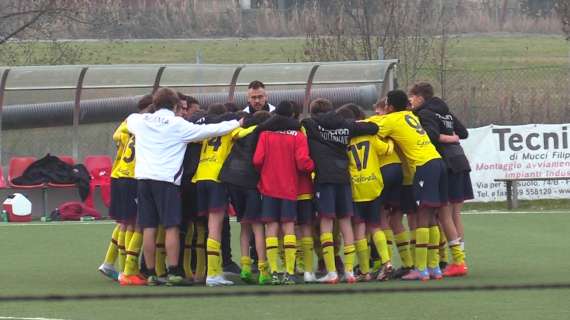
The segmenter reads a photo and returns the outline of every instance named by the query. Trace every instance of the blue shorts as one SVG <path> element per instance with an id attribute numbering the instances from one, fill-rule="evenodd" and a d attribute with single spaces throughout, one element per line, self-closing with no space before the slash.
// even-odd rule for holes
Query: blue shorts
<path id="1" fill-rule="evenodd" d="M 135 224 L 137 216 L 137 180 L 132 178 L 111 178 L 110 190 L 111 192 L 111 198 L 109 212 L 110 217 L 120 223 L 124 223 L 132 225 Z"/>
<path id="2" fill-rule="evenodd" d="M 257 223 L 261 222 L 261 196 L 257 189 L 248 189 L 230 184 L 226 184 L 227 189 L 230 197 L 230 200 L 235 210 L 237 217 L 237 221 L 241 223 Z"/>
<path id="3" fill-rule="evenodd" d="M 381 167 L 381 173 L 384 184 L 383 190 L 381 196 L 381 200 L 385 207 L 397 209 L 400 208 L 400 201 L 402 189 L 403 174 L 401 164 L 399 163 L 393 163 Z"/>
<path id="4" fill-rule="evenodd" d="M 227 208 L 228 202 L 228 198 L 225 186 L 221 183 L 213 181 L 206 180 L 204 181 L 199 181 L 196 183 L 197 189 L 197 200 L 198 216 L 206 216 L 210 213 L 216 213 L 225 212 Z"/>
<path id="5" fill-rule="evenodd" d="M 349 184 L 341 184 L 317 183 L 315 186 L 315 196 L 319 218 L 339 219 L 353 216 L 353 209 L 351 187 Z"/>
<path id="6" fill-rule="evenodd" d="M 181 199 L 179 186 L 173 184 L 168 182 L 151 180 L 138 180 L 138 211 L 137 222 L 143 228 L 155 228 L 160 224 L 167 228 L 181 225 Z"/>
<path id="7" fill-rule="evenodd" d="M 422 165 L 417 167 L 414 179 L 414 190 L 415 198 L 418 203 L 419 207 L 438 208 L 447 204 L 448 204 L 448 181 L 446 165 L 442 159 L 433 159 Z"/>
<path id="8" fill-rule="evenodd" d="M 303 200 L 297 200 L 297 225 L 312 225 L 315 218 L 315 207 L 312 199 L 307 199 Z"/>
<path id="9" fill-rule="evenodd" d="M 197 188 L 196 183 L 192 183 L 189 179 L 182 182 L 181 186 L 181 190 L 182 204 L 181 202 L 182 210 L 182 223 L 186 224 L 202 219 L 198 216 L 197 197 Z"/>
<path id="10" fill-rule="evenodd" d="M 368 226 L 375 227 L 380 227 L 380 213 L 382 209 L 382 202 L 380 196 L 374 200 L 363 202 L 354 202 L 354 215 L 352 218 L 353 223 L 364 223 Z"/>
<path id="11" fill-rule="evenodd" d="M 449 201 L 452 203 L 462 203 L 466 200 L 470 200 L 474 198 L 471 180 L 470 177 L 470 173 L 466 171 L 459 173 L 454 173 L 448 170 L 448 191 Z"/>
<path id="12" fill-rule="evenodd" d="M 417 205 L 414 194 L 414 189 L 412 185 L 403 185 L 401 188 L 402 191 L 400 197 L 400 208 L 402 212 L 408 214 L 412 214 L 416 213 L 417 209 Z"/>
<path id="13" fill-rule="evenodd" d="M 261 222 L 267 223 L 270 222 L 296 222 L 297 214 L 296 210 L 297 208 L 297 201 L 292 200 L 280 199 L 262 195 L 262 207 Z"/>

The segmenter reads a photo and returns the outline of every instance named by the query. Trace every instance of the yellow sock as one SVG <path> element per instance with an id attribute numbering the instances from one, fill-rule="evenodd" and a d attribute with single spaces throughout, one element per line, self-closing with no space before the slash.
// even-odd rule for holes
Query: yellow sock
<path id="1" fill-rule="evenodd" d="M 141 250 L 143 237 L 141 232 L 133 232 L 131 238 L 130 242 L 128 244 L 126 251 L 126 259 L 124 273 L 126 275 L 134 275 L 140 272 L 138 263 L 139 259 L 139 255 Z"/>
<path id="2" fill-rule="evenodd" d="M 165 232 L 163 226 L 158 226 L 155 244 L 156 248 L 155 253 L 155 268 L 156 274 L 160 277 L 166 275 L 166 267 L 165 262 L 166 264 L 165 241 Z"/>
<path id="3" fill-rule="evenodd" d="M 369 252 L 370 252 L 368 245 L 368 242 L 366 238 L 359 240 L 355 242 L 356 248 L 356 252 L 358 256 L 359 265 L 361 270 L 362 274 L 368 274 L 370 271 L 370 256 Z"/>
<path id="4" fill-rule="evenodd" d="M 263 260 L 259 260 L 258 263 L 258 267 L 260 274 L 266 275 L 270 274 L 269 266 L 267 261 Z"/>
<path id="5" fill-rule="evenodd" d="M 207 256 L 207 276 L 210 277 L 218 276 L 221 272 L 220 265 L 220 259 L 221 243 L 213 239 L 209 238 L 208 237 L 206 246 Z"/>
<path id="6" fill-rule="evenodd" d="M 413 259 L 411 253 L 408 232 L 405 231 L 395 235 L 395 238 L 399 254 L 402 264 L 402 266 L 407 267 L 412 267 L 413 265 Z"/>
<path id="7" fill-rule="evenodd" d="M 194 234 L 193 229 L 193 224 L 189 223 L 187 227 L 187 230 L 184 243 L 183 260 L 183 266 L 185 274 L 185 277 L 189 279 L 193 277 L 191 266 L 191 249 L 192 239 Z"/>
<path id="8" fill-rule="evenodd" d="M 307 272 L 314 272 L 314 256 L 313 251 L 314 245 L 313 238 L 311 237 L 303 237 L 301 240 L 302 249 L 302 253 L 304 264 L 304 271 Z"/>
<path id="9" fill-rule="evenodd" d="M 336 272 L 335 259 L 334 248 L 333 233 L 323 233 L 320 238 L 322 254 L 325 265 L 327 272 Z"/>
<path id="10" fill-rule="evenodd" d="M 278 271 L 279 273 L 283 273 L 284 272 L 285 262 L 285 253 L 284 248 L 283 239 L 278 238 Z"/>
<path id="11" fill-rule="evenodd" d="M 445 235 L 442 229 L 440 227 L 440 236 L 439 251 L 439 255 L 440 261 L 447 263 L 449 263 L 449 257 L 447 249 L 447 240 Z"/>
<path id="12" fill-rule="evenodd" d="M 416 256 L 415 252 L 416 246 L 416 230 L 414 229 L 415 230 L 410 230 L 409 235 L 410 233 L 410 249 L 413 263 L 414 267 L 416 264 Z"/>
<path id="13" fill-rule="evenodd" d="M 429 238 L 428 253 L 428 257 L 427 266 L 430 268 L 436 268 L 439 264 L 439 249 L 440 235 L 438 226 L 431 226 L 429 229 Z"/>
<path id="14" fill-rule="evenodd" d="M 252 267 L 252 259 L 248 256 L 243 256 L 240 258 L 240 262 L 241 270 L 247 272 L 251 273 Z"/>
<path id="15" fill-rule="evenodd" d="M 415 263 L 416 268 L 422 271 L 426 269 L 427 265 L 427 253 L 429 242 L 429 228 L 416 228 L 416 246 L 415 253 L 416 257 L 415 259 L 416 265 Z"/>
<path id="16" fill-rule="evenodd" d="M 105 256 L 104 261 L 105 264 L 114 265 L 117 258 L 118 252 L 118 241 L 120 229 L 120 225 L 118 224 L 117 224 L 114 229 L 112 233 L 112 237 L 110 242 Z"/>
<path id="17" fill-rule="evenodd" d="M 383 231 L 385 235 L 387 244 L 387 248 L 388 258 L 390 260 L 392 260 L 393 253 L 392 250 L 394 242 L 394 235 L 391 229 L 384 229 Z"/>
<path id="18" fill-rule="evenodd" d="M 266 247 L 267 257 L 269 265 L 271 272 L 278 272 L 278 266 L 279 246 L 279 242 L 277 237 L 266 237 Z"/>
<path id="19" fill-rule="evenodd" d="M 206 275 L 206 249 L 205 245 L 206 237 L 206 227 L 202 224 L 198 224 L 196 227 L 197 236 L 195 248 L 196 252 L 196 267 L 195 274 L 196 278 L 200 279 L 204 279 Z"/>
<path id="20" fill-rule="evenodd" d="M 344 248 L 344 264 L 345 272 L 353 272 L 354 268 L 354 264 L 356 252 L 355 245 L 353 244 L 349 244 L 351 245 L 345 245 Z"/>
<path id="21" fill-rule="evenodd" d="M 291 275 L 295 275 L 295 270 L 296 246 L 297 240 L 294 234 L 284 235 L 283 244 L 285 255 L 285 260 L 286 272 Z"/>
<path id="22" fill-rule="evenodd" d="M 125 249 L 126 251 L 128 247 L 132 238 L 134 231 L 135 230 L 126 230 L 125 233 Z"/>
<path id="23" fill-rule="evenodd" d="M 382 262 L 382 264 L 384 264 L 391 261 L 389 258 L 388 250 L 387 246 L 386 237 L 383 231 L 381 230 L 375 232 L 372 236 L 372 238 Z"/>
<path id="24" fill-rule="evenodd" d="M 458 264 L 463 264 L 465 261 L 465 255 L 462 249 L 461 248 L 461 244 L 459 238 L 448 242 L 451 253 L 453 263 Z"/>
<path id="25" fill-rule="evenodd" d="M 300 273 L 304 272 L 305 270 L 303 255 L 304 255 L 302 244 L 302 238 L 297 238 L 296 247 L 296 259 L 295 257 L 296 265 L 296 271 Z"/>
<path id="26" fill-rule="evenodd" d="M 126 256 L 125 241 L 125 232 L 123 231 L 119 231 L 118 245 L 119 259 L 119 272 L 123 272 L 125 265 Z"/>

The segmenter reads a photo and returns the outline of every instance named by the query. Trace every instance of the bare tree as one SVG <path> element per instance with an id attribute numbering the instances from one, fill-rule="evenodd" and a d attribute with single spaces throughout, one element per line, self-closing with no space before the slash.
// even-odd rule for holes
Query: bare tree
<path id="1" fill-rule="evenodd" d="M 396 58 L 401 60 L 400 79 L 405 86 L 414 81 L 420 71 L 430 60 L 435 37 L 442 28 L 447 28 L 447 24 L 441 22 L 446 19 L 441 1 L 429 0 L 354 0 L 350 1 L 332 0 L 327 2 L 327 10 L 314 6 L 318 11 L 314 13 L 313 22 L 307 33 L 304 50 L 306 60 L 319 61 L 377 59 L 377 47 L 384 47 L 385 58 Z M 446 54 L 444 49 L 441 53 Z"/>
<path id="2" fill-rule="evenodd" d="M 3 0 L 0 8 L 0 60 L 4 64 L 12 65 L 49 64 L 75 63 L 82 54 L 82 49 L 70 43 L 56 41 L 55 36 L 58 29 L 69 23 L 88 23 L 80 19 L 79 9 L 82 1 L 47 0 L 25 1 Z M 44 40 L 40 45 L 36 44 L 31 40 Z"/>
<path id="3" fill-rule="evenodd" d="M 555 8 L 558 15 L 562 23 L 564 33 L 566 34 L 567 40 L 570 40 L 570 2 L 567 0 L 556 0 L 555 4 Z"/>

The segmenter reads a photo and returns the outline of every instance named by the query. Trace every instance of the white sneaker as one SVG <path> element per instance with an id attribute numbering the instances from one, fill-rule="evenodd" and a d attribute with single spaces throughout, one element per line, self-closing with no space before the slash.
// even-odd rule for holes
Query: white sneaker
<path id="1" fill-rule="evenodd" d="M 304 282 L 307 283 L 314 283 L 318 282 L 318 281 L 314 272 L 304 272 Z"/>
<path id="2" fill-rule="evenodd" d="M 339 282 L 339 278 L 337 272 L 329 272 L 328 274 L 323 277 L 317 280 L 320 284 L 321 283 L 335 284 Z"/>
<path id="3" fill-rule="evenodd" d="M 342 282 L 351 283 L 355 283 L 357 282 L 357 278 L 355 277 L 353 272 L 345 272 L 343 276 Z"/>
<path id="4" fill-rule="evenodd" d="M 98 271 L 99 271 L 104 275 L 112 280 L 117 281 L 118 281 L 119 275 L 114 266 L 114 265 L 104 263 L 99 266 Z"/>
<path id="5" fill-rule="evenodd" d="M 206 286 L 210 287 L 221 286 L 226 286 L 235 284 L 232 281 L 228 280 L 227 280 L 221 275 L 217 275 L 219 276 L 207 277 L 206 280 Z"/>

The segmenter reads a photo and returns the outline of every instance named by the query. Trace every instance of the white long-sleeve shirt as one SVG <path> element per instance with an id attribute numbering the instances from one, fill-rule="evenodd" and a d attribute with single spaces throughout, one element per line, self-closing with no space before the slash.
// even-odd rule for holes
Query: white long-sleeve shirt
<path id="1" fill-rule="evenodd" d="M 187 143 L 200 141 L 212 137 L 225 135 L 240 126 L 238 120 L 226 121 L 217 124 L 197 125 L 176 116 L 173 111 L 166 109 L 161 109 L 151 114 L 132 114 L 126 119 L 128 131 L 135 135 L 135 179 L 146 179 L 169 182 L 180 186 L 182 174 L 182 165 Z"/>

